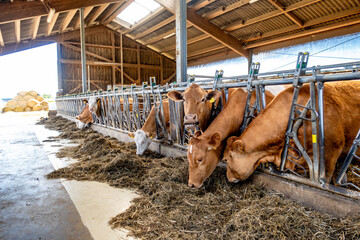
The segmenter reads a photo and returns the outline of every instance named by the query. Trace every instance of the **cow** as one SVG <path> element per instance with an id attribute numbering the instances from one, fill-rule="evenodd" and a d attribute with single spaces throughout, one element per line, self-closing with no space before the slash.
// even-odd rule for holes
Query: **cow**
<path id="1" fill-rule="evenodd" d="M 237 134 L 243 121 L 243 117 L 246 105 L 246 100 L 248 95 L 247 91 L 241 88 L 238 88 L 232 92 L 227 103 L 225 104 L 224 108 L 220 113 L 205 131 L 203 134 L 198 130 L 191 139 L 188 146 L 187 157 L 189 164 L 189 177 L 188 186 L 193 187 L 200 188 L 204 182 L 212 173 L 218 164 L 221 157 L 222 151 L 225 144 L 224 140 L 231 135 Z M 274 96 L 269 92 L 266 93 L 266 102 L 270 102 Z M 253 105 L 255 101 L 255 94 L 253 91 L 251 102 Z"/>
<path id="2" fill-rule="evenodd" d="M 168 92 L 167 96 L 172 100 L 177 102 L 184 101 L 184 125 L 199 125 L 200 130 L 204 131 L 208 127 L 211 113 L 212 105 L 213 101 L 217 103 L 222 94 L 220 91 L 206 91 L 197 84 L 193 83 L 182 93 L 175 90 Z"/>
<path id="3" fill-rule="evenodd" d="M 132 132 L 128 134 L 130 137 L 134 138 L 137 148 L 136 154 L 141 155 L 142 155 L 149 146 L 151 142 L 151 140 L 156 134 L 157 128 L 156 130 L 155 107 L 153 106 L 142 128 L 137 130 L 136 132 Z M 169 103 L 167 99 L 162 101 L 163 108 L 166 127 L 167 132 L 169 133 L 170 131 L 170 126 L 169 107 Z"/>
<path id="4" fill-rule="evenodd" d="M 276 166 L 280 166 L 283 147 L 285 143 L 285 137 L 293 94 L 293 88 L 288 88 L 280 93 L 258 117 L 253 120 L 240 137 L 232 137 L 228 139 L 223 159 L 227 162 L 227 177 L 230 182 L 234 182 L 246 180 L 254 171 L 260 163 L 273 162 Z M 349 82 L 326 83 L 324 86 L 324 109 L 325 145 L 325 179 L 328 184 L 331 181 L 337 160 L 341 154 L 346 154 L 349 150 L 360 126 L 360 81 L 353 81 Z M 312 155 L 312 140 L 311 125 L 307 120 L 305 124 L 306 136 L 306 148 L 310 158 Z M 309 85 L 304 85 L 300 90 L 298 100 L 298 104 L 305 106 L 310 96 Z M 304 125 L 298 130 L 298 135 L 300 142 L 304 142 Z M 297 169 L 295 164 L 288 161 L 285 167 L 295 171 Z M 299 160 L 294 160 L 301 166 L 306 167 L 306 161 L 301 157 Z M 289 150 L 293 156 L 298 156 L 291 147 Z"/>
<path id="5" fill-rule="evenodd" d="M 100 118 L 102 113 L 103 111 L 105 116 L 106 116 L 106 112 L 102 110 L 102 99 L 101 97 L 91 96 L 89 99 L 89 110 L 99 118 Z M 133 100 L 132 98 L 128 98 L 129 103 L 130 111 L 132 111 L 132 104 Z M 123 110 L 123 98 L 120 99 L 121 106 L 121 110 Z M 108 104 L 107 101 L 103 104 L 107 105 Z"/>
<path id="6" fill-rule="evenodd" d="M 85 104 L 85 105 L 80 115 L 76 116 L 76 124 L 79 129 L 84 129 L 84 128 L 89 126 L 89 124 L 93 122 L 92 114 L 91 113 L 89 109 L 89 105 L 87 100 L 83 100 Z"/>

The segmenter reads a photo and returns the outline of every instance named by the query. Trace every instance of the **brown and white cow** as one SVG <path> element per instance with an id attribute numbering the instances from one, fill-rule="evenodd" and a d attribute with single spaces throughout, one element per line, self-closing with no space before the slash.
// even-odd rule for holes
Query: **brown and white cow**
<path id="1" fill-rule="evenodd" d="M 142 155 L 149 146 L 151 142 L 151 140 L 156 134 L 156 130 L 155 107 L 153 106 L 150 112 L 148 117 L 145 122 L 142 128 L 133 133 L 129 133 L 128 135 L 133 138 L 136 144 L 137 148 L 136 154 L 141 155 Z M 170 127 L 169 120 L 170 122 L 169 111 L 169 104 L 168 100 L 164 100 L 162 101 L 164 113 L 166 128 L 166 129 L 169 134 L 170 131 Z"/>
<path id="2" fill-rule="evenodd" d="M 85 105 L 80 115 L 76 116 L 76 124 L 79 129 L 82 129 L 89 126 L 89 124 L 93 122 L 92 114 L 91 113 L 89 109 L 89 105 L 87 100 L 84 100 Z"/>
<path id="3" fill-rule="evenodd" d="M 222 95 L 221 91 L 206 91 L 197 84 L 193 83 L 183 93 L 176 91 L 172 91 L 168 92 L 167 96 L 171 99 L 178 102 L 180 101 L 184 101 L 184 125 L 194 125 L 198 124 L 199 128 L 203 131 L 208 127 L 211 113 L 212 106 L 212 102 L 217 102 Z"/>
<path id="4" fill-rule="evenodd" d="M 227 140 L 227 144 L 223 159 L 227 161 L 227 177 L 230 182 L 243 181 L 249 177 L 260 163 L 272 162 L 279 167 L 281 160 L 281 155 L 285 140 L 285 136 L 292 100 L 293 92 L 293 88 L 288 88 L 280 93 L 258 117 L 253 120 L 240 137 L 232 137 Z M 353 81 L 349 82 L 326 83 L 324 87 L 324 116 L 325 138 L 325 167 L 326 181 L 330 182 L 334 171 L 336 162 L 340 155 L 348 152 L 360 126 L 360 81 Z M 309 85 L 304 85 L 300 90 L 298 104 L 305 105 L 309 98 Z M 312 157 L 312 136 L 310 123 L 306 123 L 305 126 L 306 133 L 307 151 Z M 303 127 L 301 127 L 298 133 L 300 142 L 304 141 Z M 299 158 L 298 164 L 306 166 L 305 159 Z M 286 167 L 296 171 L 295 165 L 288 163 Z"/>
<path id="5" fill-rule="evenodd" d="M 100 101 L 104 100 L 100 97 L 92 96 L 89 99 L 89 110 L 99 118 L 101 115 L 103 111 L 102 106 L 102 102 Z M 132 109 L 132 105 L 133 99 L 131 98 L 127 99 L 129 100 L 130 108 L 130 112 Z M 121 106 L 121 110 L 123 110 L 123 98 L 120 99 Z M 107 106 L 107 101 L 104 102 L 105 106 Z M 104 114 L 106 117 L 106 113 L 104 110 Z"/>
<path id="6" fill-rule="evenodd" d="M 227 103 L 225 104 L 224 108 L 202 135 L 198 130 L 190 140 L 187 153 L 187 157 L 189 164 L 189 178 L 188 185 L 190 186 L 201 187 L 206 179 L 212 174 L 219 162 L 225 142 L 223 142 L 228 136 L 237 134 L 242 123 L 245 109 L 248 92 L 240 88 L 238 88 L 232 92 Z M 274 96 L 270 92 L 266 92 L 266 102 L 270 102 Z M 255 101 L 255 92 L 253 92 L 251 103 L 252 105 Z"/>

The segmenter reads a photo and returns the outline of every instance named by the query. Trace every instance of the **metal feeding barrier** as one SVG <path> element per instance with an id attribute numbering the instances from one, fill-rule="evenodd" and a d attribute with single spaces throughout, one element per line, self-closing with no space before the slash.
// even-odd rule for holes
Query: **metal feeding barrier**
<path id="1" fill-rule="evenodd" d="M 324 82 L 344 81 L 360 79 L 360 62 L 355 62 L 321 66 L 307 67 L 310 54 L 300 52 L 297 59 L 295 70 L 289 70 L 259 73 L 260 63 L 252 63 L 248 75 L 224 77 L 222 70 L 216 71 L 215 76 L 189 75 L 186 82 L 168 84 L 161 86 L 156 84 L 155 78 L 151 76 L 149 86 L 146 82 L 141 86 L 131 85 L 128 89 L 124 86 L 120 89 L 116 86 L 109 86 L 106 92 L 100 91 L 88 92 L 83 94 L 59 96 L 56 99 L 58 114 L 74 117 L 78 115 L 85 106 L 84 100 L 94 96 L 101 104 L 100 116 L 93 115 L 94 123 L 109 128 L 115 129 L 126 133 L 135 131 L 143 126 L 153 107 L 155 108 L 156 136 L 155 141 L 162 141 L 186 149 L 188 141 L 194 131 L 187 128 L 183 123 L 184 113 L 183 103 L 173 101 L 165 96 L 170 90 L 185 91 L 187 87 L 194 83 L 206 90 L 222 90 L 226 103 L 229 97 L 228 92 L 229 88 L 235 88 L 242 87 L 247 89 L 248 94 L 240 132 L 244 131 L 254 117 L 260 113 L 266 106 L 265 90 L 267 86 L 290 84 L 294 87 L 292 101 L 285 138 L 285 144 L 282 152 L 280 168 L 276 168 L 270 164 L 264 171 L 301 182 L 308 178 L 311 185 L 327 189 L 337 193 L 348 195 L 355 195 L 350 190 L 325 184 L 325 156 L 324 141 L 325 137 L 324 118 Z M 339 186 L 348 186 L 360 191 L 360 187 L 351 182 L 347 182 L 346 174 L 350 172 L 360 178 L 360 169 L 351 165 L 353 159 L 360 160 L 356 153 L 360 143 L 360 129 L 349 153 L 344 161 L 334 183 Z M 310 97 L 304 106 L 298 103 L 299 93 L 304 84 L 309 84 Z M 309 155 L 306 140 L 305 124 L 311 124 L 312 154 Z M 213 103 L 211 113 L 212 121 L 222 109 L 222 98 L 218 104 Z M 169 124 L 165 120 L 165 104 L 169 105 Z M 287 168 L 287 163 L 293 164 L 299 171 L 293 171 Z M 307 166 L 305 167 L 297 163 L 300 158 L 304 159 Z M 299 137 L 299 131 L 303 125 L 303 143 Z M 252 96 L 256 97 L 254 104 L 250 104 Z"/>

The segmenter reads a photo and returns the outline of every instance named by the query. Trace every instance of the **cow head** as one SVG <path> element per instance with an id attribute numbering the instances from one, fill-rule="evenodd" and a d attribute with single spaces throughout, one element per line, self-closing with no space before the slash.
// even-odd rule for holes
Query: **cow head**
<path id="1" fill-rule="evenodd" d="M 190 140 L 187 153 L 187 157 L 189 164 L 189 179 L 188 184 L 190 187 L 194 186 L 199 189 L 203 184 L 206 179 L 210 176 L 215 169 L 219 161 L 219 154 L 221 150 L 219 147 L 221 147 L 221 136 L 218 132 L 209 137 L 200 136 L 202 132 L 197 131 L 193 137 Z"/>
<path id="2" fill-rule="evenodd" d="M 81 130 L 88 126 L 89 125 L 82 122 L 82 121 L 78 119 L 78 116 L 75 121 L 76 122 L 76 126 Z"/>
<path id="3" fill-rule="evenodd" d="M 247 148 L 240 138 L 242 137 L 230 137 L 227 141 L 227 145 L 224 152 L 223 160 L 227 162 L 227 177 L 229 181 L 235 183 L 239 181 L 243 181 L 247 179 L 261 163 L 270 162 L 274 161 L 274 157 L 268 152 L 264 150 L 259 150 Z"/>
<path id="4" fill-rule="evenodd" d="M 89 111 L 90 109 L 91 113 L 96 114 L 97 117 L 100 117 L 101 105 L 101 99 L 99 97 L 91 96 L 89 99 Z"/>
<path id="5" fill-rule="evenodd" d="M 185 92 L 181 93 L 177 91 L 170 91 L 167 95 L 169 98 L 175 101 L 184 101 L 184 125 L 196 125 L 198 124 L 201 130 L 205 130 L 207 126 L 210 117 L 211 111 L 212 102 L 217 101 L 222 95 L 220 91 L 213 91 L 207 92 L 198 85 L 193 83 L 189 88 L 187 88 Z"/>
<path id="6" fill-rule="evenodd" d="M 136 154 L 138 155 L 142 155 L 149 146 L 150 145 L 152 136 L 150 136 L 150 134 L 140 129 L 133 133 L 129 133 L 128 135 L 133 138 L 136 144 L 137 148 Z"/>

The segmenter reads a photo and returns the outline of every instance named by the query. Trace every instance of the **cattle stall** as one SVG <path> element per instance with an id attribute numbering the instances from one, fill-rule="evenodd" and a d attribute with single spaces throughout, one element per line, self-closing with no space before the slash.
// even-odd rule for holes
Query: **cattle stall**
<path id="1" fill-rule="evenodd" d="M 83 100 L 93 96 L 101 100 L 103 110 L 100 117 L 93 115 L 94 125 L 126 133 L 133 132 L 142 127 L 149 114 L 151 108 L 156 107 L 156 137 L 152 140 L 168 145 L 172 145 L 177 148 L 186 150 L 188 141 L 194 130 L 184 126 L 183 120 L 184 116 L 183 102 L 176 102 L 169 99 L 170 121 L 170 134 L 167 133 L 162 101 L 167 98 L 167 92 L 174 90 L 182 92 L 194 82 L 204 89 L 223 90 L 226 101 L 228 101 L 228 88 L 242 87 L 247 89 L 248 94 L 241 132 L 244 131 L 255 115 L 265 109 L 265 89 L 269 86 L 288 84 L 292 85 L 294 89 L 287 130 L 284 137 L 285 143 L 281 160 L 281 165 L 278 169 L 274 164 L 263 164 L 257 168 L 257 171 L 278 177 L 349 198 L 360 200 L 360 189 L 359 182 L 347 180 L 346 175 L 350 174 L 354 177 L 360 179 L 360 169 L 351 162 L 360 159 L 355 153 L 360 144 L 360 129 L 349 152 L 335 177 L 335 184 L 329 184 L 325 182 L 324 141 L 324 115 L 323 94 L 324 82 L 360 80 L 360 62 L 353 62 L 341 64 L 307 67 L 310 54 L 301 52 L 298 56 L 295 69 L 283 71 L 260 73 L 260 63 L 252 63 L 248 75 L 225 77 L 222 70 L 216 71 L 215 76 L 189 75 L 186 83 L 172 83 L 164 85 L 156 84 L 156 79 L 151 77 L 149 83 L 144 83 L 140 86 L 133 85 L 129 88 L 109 85 L 106 91 L 99 90 L 83 94 L 59 96 L 55 99 L 59 115 L 72 119 L 80 113 L 84 106 Z M 304 143 L 298 139 L 298 130 L 304 122 L 309 122 L 312 127 L 313 146 L 314 152 L 312 159 L 308 153 Z M 304 83 L 310 84 L 310 98 L 305 106 L 297 103 L 299 92 Z M 301 170 L 296 172 L 285 167 L 288 161 L 294 163 Z M 299 166 L 294 160 L 304 157 L 307 167 Z M 216 114 L 222 106 L 213 104 L 212 115 Z M 250 97 L 254 91 L 256 95 L 255 105 L 250 105 Z M 298 156 L 289 155 L 289 148 L 297 152 Z M 295 142 L 296 148 L 290 145 L 290 141 Z M 131 97 L 132 103 L 128 102 Z"/>

